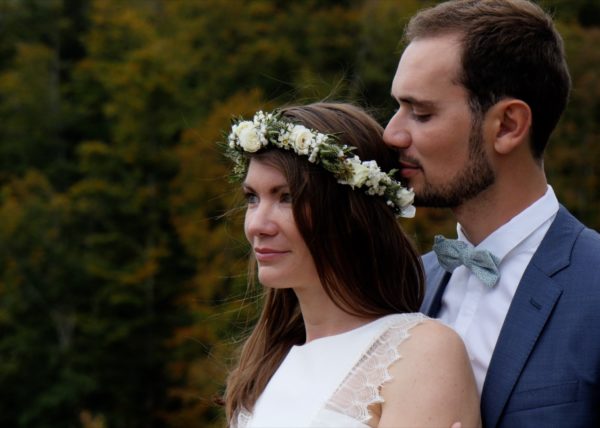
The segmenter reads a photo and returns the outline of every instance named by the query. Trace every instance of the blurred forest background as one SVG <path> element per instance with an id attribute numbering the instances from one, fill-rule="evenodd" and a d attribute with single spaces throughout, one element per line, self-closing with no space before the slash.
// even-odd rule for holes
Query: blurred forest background
<path id="1" fill-rule="evenodd" d="M 228 165 L 214 145 L 235 115 L 251 116 L 255 110 L 295 102 L 303 103 L 322 99 L 353 100 L 370 109 L 384 125 L 395 107 L 388 93 L 402 47 L 399 41 L 406 19 L 429 2 L 407 0 L 0 0 L 0 427 L 222 427 L 223 415 L 212 399 L 220 393 L 234 349 L 256 310 L 257 293 L 245 291 L 247 256 L 236 189 L 227 181 Z M 589 226 L 600 230 L 600 48 L 600 0 L 548 0 L 542 4 L 554 12 L 565 40 L 574 86 L 571 102 L 551 142 L 546 159 L 547 172 L 561 201 Z M 434 232 L 453 233 L 455 226 L 447 210 L 420 210 L 416 219 L 402 222 L 423 251 L 429 250 Z"/>

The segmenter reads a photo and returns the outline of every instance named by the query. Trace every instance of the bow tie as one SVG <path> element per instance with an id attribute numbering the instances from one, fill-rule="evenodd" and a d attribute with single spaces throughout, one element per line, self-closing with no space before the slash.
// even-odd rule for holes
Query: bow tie
<path id="1" fill-rule="evenodd" d="M 440 264 L 446 271 L 451 272 L 458 266 L 463 265 L 472 271 L 472 273 L 486 285 L 491 288 L 498 282 L 500 276 L 498 268 L 500 261 L 497 257 L 487 250 L 476 250 L 463 241 L 448 239 L 438 234 L 434 239 L 433 249 L 437 256 Z"/>

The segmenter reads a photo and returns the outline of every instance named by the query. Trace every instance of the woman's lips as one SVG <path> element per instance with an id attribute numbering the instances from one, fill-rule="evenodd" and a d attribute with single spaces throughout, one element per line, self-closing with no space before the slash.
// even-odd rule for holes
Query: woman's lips
<path id="1" fill-rule="evenodd" d="M 274 260 L 289 252 L 290 251 L 272 249 L 270 248 L 254 248 L 255 256 L 258 261 L 261 262 L 273 261 Z"/>

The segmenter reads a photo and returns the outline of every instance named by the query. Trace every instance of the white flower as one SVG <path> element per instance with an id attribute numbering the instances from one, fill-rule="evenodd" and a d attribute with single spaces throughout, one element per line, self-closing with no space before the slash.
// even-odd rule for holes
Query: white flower
<path id="1" fill-rule="evenodd" d="M 290 138 L 292 145 L 296 153 L 303 155 L 307 155 L 311 146 L 311 143 L 314 136 L 311 130 L 301 125 L 296 125 L 293 129 L 291 133 Z"/>
<path id="2" fill-rule="evenodd" d="M 284 128 L 280 133 L 278 139 L 278 140 L 276 145 L 281 148 L 288 149 L 290 145 L 290 132 L 286 129 Z"/>
<path id="3" fill-rule="evenodd" d="M 414 198 L 414 191 L 405 188 L 388 174 L 380 169 L 376 161 L 368 161 L 362 162 L 358 156 L 352 155 L 352 148 L 345 145 L 339 145 L 335 136 L 312 130 L 302 125 L 296 125 L 286 121 L 271 113 L 266 114 L 260 110 L 255 115 L 252 121 L 241 121 L 233 125 L 227 139 L 231 150 L 229 155 L 234 160 L 238 173 L 243 173 L 247 167 L 247 159 L 241 152 L 255 152 L 269 145 L 284 149 L 291 149 L 299 155 L 306 155 L 311 163 L 322 164 L 329 171 L 333 173 L 339 183 L 362 189 L 369 195 L 382 196 L 398 216 L 409 217 L 414 216 L 415 207 L 411 205 Z"/>
<path id="4" fill-rule="evenodd" d="M 397 190 L 396 194 L 396 198 L 398 205 L 403 206 L 407 206 L 413 203 L 414 199 L 414 191 L 411 189 L 407 189 L 403 187 Z"/>
<path id="5" fill-rule="evenodd" d="M 235 127 L 233 128 L 234 130 L 229 134 L 228 139 L 228 143 L 229 147 L 233 149 L 235 147 L 236 139 L 237 141 L 237 136 L 234 131 L 235 129 Z"/>
<path id="6" fill-rule="evenodd" d="M 233 126 L 232 130 L 232 134 L 234 134 L 239 138 L 244 130 L 255 127 L 254 123 L 251 121 L 243 121 Z"/>
<path id="7" fill-rule="evenodd" d="M 261 147 L 261 141 L 259 133 L 251 122 L 241 122 L 236 130 L 239 140 L 239 144 L 244 150 L 244 151 L 252 153 L 258 151 Z"/>
<path id="8" fill-rule="evenodd" d="M 363 164 L 359 161 L 355 162 L 349 162 L 352 169 L 352 175 L 348 182 L 349 186 L 360 188 L 366 182 L 369 177 L 369 167 Z"/>
<path id="9" fill-rule="evenodd" d="M 319 151 L 319 145 L 316 145 L 313 150 L 310 156 L 309 157 L 309 162 L 314 163 L 316 162 L 318 157 Z"/>

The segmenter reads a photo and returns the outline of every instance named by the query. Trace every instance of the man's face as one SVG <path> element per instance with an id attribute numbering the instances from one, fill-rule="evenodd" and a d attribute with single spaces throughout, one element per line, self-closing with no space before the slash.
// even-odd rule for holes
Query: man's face
<path id="1" fill-rule="evenodd" d="M 399 104 L 399 108 L 389 122 L 384 133 L 384 139 L 387 144 L 398 149 L 401 165 L 401 175 L 415 191 L 415 205 L 454 208 L 479 194 L 493 183 L 495 178 L 486 150 L 481 121 L 475 121 L 468 105 L 468 92 L 458 81 L 460 62 L 460 45 L 457 36 L 446 35 L 414 40 L 405 50 L 400 60 L 392 86 L 392 95 Z"/>

